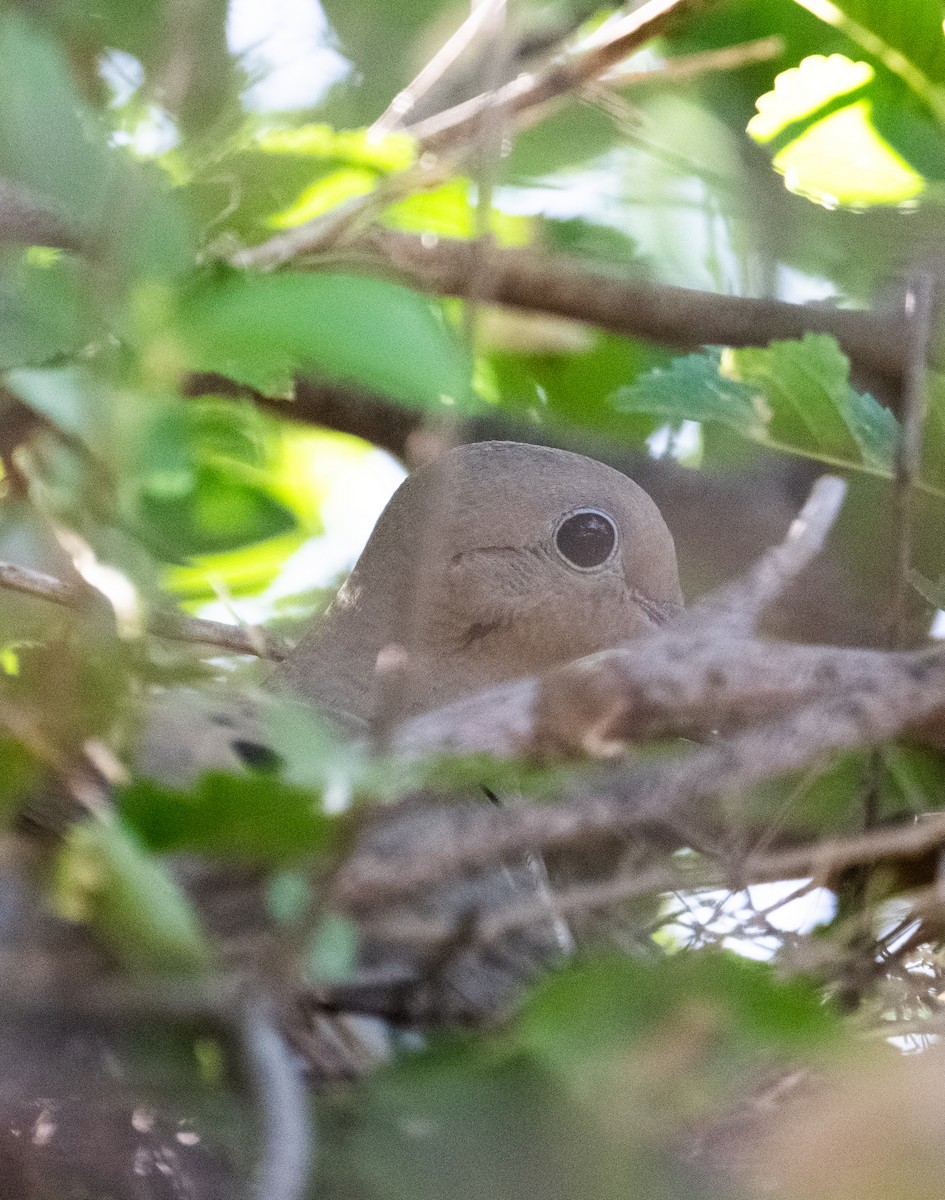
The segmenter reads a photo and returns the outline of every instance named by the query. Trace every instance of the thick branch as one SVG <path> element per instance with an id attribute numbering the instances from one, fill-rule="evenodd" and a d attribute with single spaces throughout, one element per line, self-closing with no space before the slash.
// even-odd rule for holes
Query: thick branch
<path id="1" fill-rule="evenodd" d="M 479 809 L 429 820 L 410 847 L 410 853 L 391 860 L 364 853 L 348 864 L 339 879 L 339 897 L 354 906 L 390 904 L 444 880 L 466 877 L 525 853 L 542 855 L 594 845 L 603 838 L 655 835 L 671 844 L 686 845 L 705 825 L 705 803 L 722 795 L 735 795 L 757 783 L 821 762 L 831 752 L 881 744 L 945 706 L 945 656 L 939 651 L 921 654 L 871 654 L 873 671 L 865 671 L 857 684 L 814 700 L 788 716 L 666 762 L 615 771 L 612 787 L 558 806 L 507 810 Z"/>
<path id="2" fill-rule="evenodd" d="M 280 661 L 288 651 L 282 640 L 258 628 L 248 628 L 171 613 L 153 613 L 149 615 L 148 628 L 153 634 L 170 640 L 214 646 L 236 653 L 254 655 Z M 0 561 L 0 587 L 41 598 L 61 606 L 81 611 L 87 608 L 94 594 L 90 589 L 66 583 L 49 575 Z"/>
<path id="3" fill-rule="evenodd" d="M 831 333 L 855 363 L 896 379 L 905 369 L 908 343 L 904 313 L 888 314 L 799 305 L 779 300 L 727 296 L 674 286 L 623 278 L 591 268 L 573 256 L 540 254 L 530 250 L 497 248 L 453 239 L 431 240 L 392 231 L 376 230 L 357 250 L 371 250 L 378 267 L 394 266 L 409 284 L 439 295 L 465 297 L 470 273 L 485 255 L 493 302 L 515 308 L 557 315 L 592 324 L 619 334 L 638 336 L 680 347 L 705 345 L 766 346 L 772 339 L 798 338 L 809 332 Z"/>

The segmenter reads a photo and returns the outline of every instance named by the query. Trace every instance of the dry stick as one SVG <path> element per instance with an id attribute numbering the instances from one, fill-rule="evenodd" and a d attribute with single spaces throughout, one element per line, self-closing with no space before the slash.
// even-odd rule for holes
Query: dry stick
<path id="1" fill-rule="evenodd" d="M 606 24 L 569 54 L 553 60 L 544 70 L 522 74 L 505 86 L 485 93 L 433 117 L 408 127 L 408 131 L 417 138 L 424 150 L 438 151 L 452 148 L 474 135 L 483 113 L 491 109 L 500 109 L 514 116 L 576 90 L 615 66 L 651 39 L 665 34 L 683 18 L 712 5 L 719 0 L 651 0 L 627 16 Z"/>
<path id="2" fill-rule="evenodd" d="M 215 646 L 232 652 L 264 657 L 278 661 L 286 656 L 288 649 L 283 640 L 259 628 L 245 628 L 214 621 L 167 613 L 151 613 L 148 624 L 150 632 L 170 640 Z M 61 606 L 80 611 L 87 608 L 95 593 L 89 588 L 64 582 L 46 574 L 5 562 L 0 562 L 0 587 L 41 598 Z"/>
<path id="3" fill-rule="evenodd" d="M 603 837 L 653 835 L 683 846 L 699 824 L 700 806 L 722 795 L 736 794 L 751 786 L 823 760 L 836 751 L 862 748 L 889 740 L 945 705 L 945 654 L 928 652 L 921 654 L 877 654 L 875 676 L 861 680 L 859 688 L 815 699 L 800 711 L 668 762 L 618 771 L 611 788 L 560 806 L 515 810 L 473 810 L 450 815 L 448 820 L 431 820 L 407 854 L 391 862 L 365 853 L 346 865 L 338 880 L 339 897 L 353 906 L 390 904 L 442 881 L 468 876 L 524 853 L 547 854 L 597 843 Z M 806 862 L 817 850 L 808 850 Z"/>
<path id="4" fill-rule="evenodd" d="M 683 623 L 711 624 L 715 634 L 745 634 L 753 631 L 762 613 L 782 595 L 787 585 L 796 578 L 820 552 L 840 510 L 846 491 L 846 483 L 837 477 L 823 476 L 817 482 L 782 543 L 771 550 L 743 577 L 728 587 L 722 588 L 691 607 L 683 618 Z"/>

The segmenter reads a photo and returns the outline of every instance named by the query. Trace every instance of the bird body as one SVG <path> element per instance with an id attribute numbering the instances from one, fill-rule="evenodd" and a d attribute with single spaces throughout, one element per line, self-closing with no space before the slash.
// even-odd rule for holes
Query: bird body
<path id="1" fill-rule="evenodd" d="M 386 719 L 408 717 L 471 692 L 632 640 L 679 611 L 681 600 L 673 541 L 657 509 L 643 490 L 619 472 L 587 457 L 560 450 L 509 442 L 487 442 L 461 446 L 412 474 L 390 499 L 351 574 L 326 614 L 319 616 L 269 681 L 269 694 L 294 696 L 327 716 L 348 736 L 364 735 L 379 712 L 378 659 L 394 645 L 403 668 L 387 698 L 395 710 Z M 142 774 L 186 786 L 206 770 L 239 770 L 271 758 L 259 713 L 264 698 L 228 694 L 219 688 L 207 693 L 174 691 L 158 696 L 147 715 L 135 766 Z"/>

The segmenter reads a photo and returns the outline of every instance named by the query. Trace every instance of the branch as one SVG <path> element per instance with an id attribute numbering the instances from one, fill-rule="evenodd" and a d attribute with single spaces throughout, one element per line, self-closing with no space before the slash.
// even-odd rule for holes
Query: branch
<path id="1" fill-rule="evenodd" d="M 680 347 L 706 345 L 765 346 L 773 339 L 799 338 L 809 331 L 832 334 L 855 363 L 889 377 L 901 377 L 909 359 L 906 315 L 799 305 L 780 300 L 727 296 L 664 284 L 625 279 L 588 266 L 576 257 L 441 238 L 431 241 L 420 236 L 379 229 L 355 245 L 354 266 L 394 267 L 408 284 L 438 295 L 465 297 L 473 265 L 484 260 L 492 287 L 490 301 L 513 308 L 548 313 L 596 325 L 616 333 L 646 338 Z"/>
<path id="2" fill-rule="evenodd" d="M 616 771 L 610 787 L 554 807 L 470 810 L 430 816 L 422 830 L 412 825 L 413 842 L 408 852 L 393 859 L 365 852 L 346 864 L 338 879 L 338 897 L 353 909 L 389 905 L 449 879 L 461 879 L 528 853 L 543 855 L 596 846 L 603 838 L 655 837 L 665 845 L 693 845 L 693 835 L 706 828 L 706 804 L 720 796 L 736 795 L 753 785 L 821 762 L 832 752 L 881 744 L 945 706 L 945 654 L 938 651 L 912 654 L 872 653 L 873 671 L 805 705 L 800 711 L 673 759 Z"/>
<path id="3" fill-rule="evenodd" d="M 714 593 L 689 610 L 686 623 L 711 624 L 715 634 L 744 634 L 753 631 L 763 611 L 775 602 L 820 552 L 840 510 L 846 491 L 846 483 L 837 477 L 823 476 L 815 484 L 806 502 L 789 529 L 785 540 L 766 554 L 741 580 Z"/>
<path id="4" fill-rule="evenodd" d="M 287 647 L 281 639 L 258 628 L 249 628 L 171 613 L 151 613 L 148 622 L 149 631 L 157 636 L 171 640 L 214 646 L 236 653 L 254 655 L 279 661 L 287 655 Z M 66 583 L 46 574 L 5 562 L 0 562 L 0 587 L 41 598 L 64 607 L 80 611 L 86 609 L 96 594 L 91 588 Z"/>
<path id="5" fill-rule="evenodd" d="M 261 1002 L 251 1002 L 246 1008 L 239 1026 L 244 1060 L 262 1125 L 263 1149 L 256 1169 L 254 1195 L 259 1200 L 300 1200 L 305 1195 L 313 1154 L 311 1131 L 313 1120 L 305 1084 L 301 1076 L 301 1063 L 294 1060 L 272 1016 Z"/>
<path id="6" fill-rule="evenodd" d="M 406 127 L 425 151 L 453 150 L 459 144 L 475 136 L 486 113 L 500 112 L 507 117 L 514 117 L 577 90 L 614 67 L 647 42 L 670 31 L 684 18 L 714 4 L 719 0 L 650 0 L 641 7 L 619 20 L 608 22 L 570 53 L 555 59 L 541 71 L 523 73 L 499 89 L 484 93 L 433 117 Z"/>

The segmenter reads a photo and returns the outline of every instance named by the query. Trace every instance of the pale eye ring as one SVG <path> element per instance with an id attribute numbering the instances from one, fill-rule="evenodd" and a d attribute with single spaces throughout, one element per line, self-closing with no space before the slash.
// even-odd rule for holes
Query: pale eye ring
<path id="1" fill-rule="evenodd" d="M 558 554 L 571 568 L 581 571 L 592 571 L 599 570 L 612 560 L 616 554 L 619 542 L 617 527 L 613 519 L 599 509 L 586 507 L 567 512 L 559 521 L 555 528 L 553 539 Z"/>

